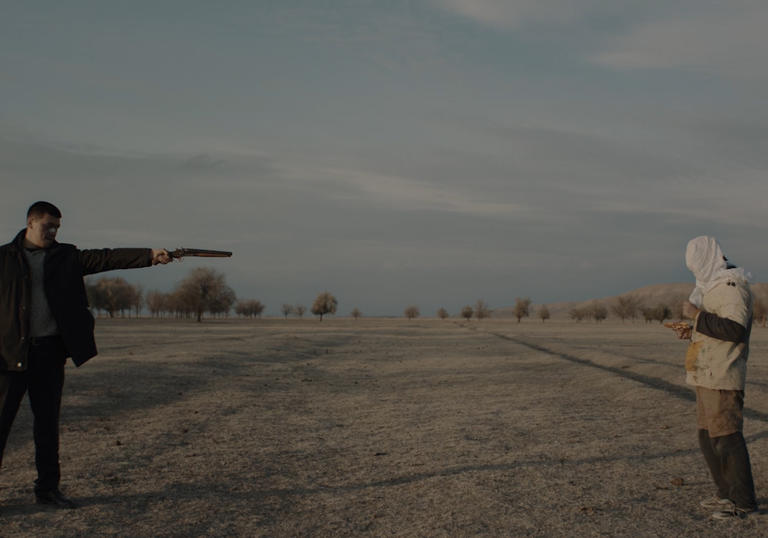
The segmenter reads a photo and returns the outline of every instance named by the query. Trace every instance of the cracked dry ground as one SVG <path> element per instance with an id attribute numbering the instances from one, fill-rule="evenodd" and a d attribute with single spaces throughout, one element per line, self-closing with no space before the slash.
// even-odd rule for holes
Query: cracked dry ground
<path id="1" fill-rule="evenodd" d="M 78 370 L 68 366 L 62 422 L 62 489 L 83 505 L 76 511 L 58 511 L 34 505 L 31 490 L 34 471 L 30 413 L 25 403 L 14 427 L 0 477 L 0 535 L 241 536 L 401 535 L 406 536 L 520 535 L 563 536 L 721 536 L 725 534 L 768 535 L 763 514 L 735 522 L 710 522 L 697 500 L 714 493 L 696 443 L 692 392 L 682 383 L 684 345 L 659 325 L 604 323 L 426 320 L 367 319 L 285 320 L 182 322 L 164 320 L 98 320 L 97 334 L 101 355 Z M 749 443 L 759 500 L 765 506 L 768 479 L 768 330 L 755 328 L 750 363 L 745 433 Z"/>

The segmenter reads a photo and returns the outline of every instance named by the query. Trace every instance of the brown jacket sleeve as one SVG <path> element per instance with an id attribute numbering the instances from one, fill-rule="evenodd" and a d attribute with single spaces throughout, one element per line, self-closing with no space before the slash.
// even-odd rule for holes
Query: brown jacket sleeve
<path id="1" fill-rule="evenodd" d="M 747 334 L 746 328 L 742 325 L 730 319 L 720 317 L 713 313 L 701 312 L 697 318 L 696 323 L 696 331 L 716 339 L 738 343 L 745 341 Z"/>

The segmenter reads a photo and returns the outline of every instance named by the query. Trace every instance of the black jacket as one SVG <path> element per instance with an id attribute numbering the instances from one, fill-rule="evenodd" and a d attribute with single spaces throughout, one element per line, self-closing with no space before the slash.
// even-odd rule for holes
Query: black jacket
<path id="1" fill-rule="evenodd" d="M 55 242 L 47 251 L 44 263 L 44 289 L 52 313 L 69 356 L 78 367 L 97 354 L 94 336 L 94 319 L 89 310 L 83 276 L 108 270 L 146 267 L 151 265 L 151 249 L 144 248 L 79 250 L 74 245 Z M 30 287 L 30 271 L 23 250 L 24 228 L 12 242 L 0 247 L 0 371 L 24 371 L 27 367 L 27 359 L 30 343 L 29 331 L 30 327 L 29 314 L 31 292 Z"/>

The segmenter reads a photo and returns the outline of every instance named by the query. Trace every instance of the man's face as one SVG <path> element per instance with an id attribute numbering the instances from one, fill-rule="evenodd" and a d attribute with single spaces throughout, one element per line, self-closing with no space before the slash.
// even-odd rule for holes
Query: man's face
<path id="1" fill-rule="evenodd" d="M 35 246 L 39 248 L 49 248 L 53 243 L 56 237 L 57 232 L 61 224 L 61 219 L 48 214 L 46 214 L 41 217 L 30 216 L 27 223 L 26 239 Z"/>

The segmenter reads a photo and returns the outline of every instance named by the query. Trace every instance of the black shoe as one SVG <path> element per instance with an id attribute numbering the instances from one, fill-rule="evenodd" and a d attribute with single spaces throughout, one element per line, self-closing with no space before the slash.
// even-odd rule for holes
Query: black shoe
<path id="1" fill-rule="evenodd" d="M 74 509 L 79 506 L 73 501 L 67 498 L 57 489 L 54 490 L 35 492 L 36 500 L 37 504 L 48 505 L 52 505 L 66 509 Z"/>

